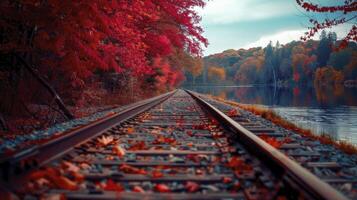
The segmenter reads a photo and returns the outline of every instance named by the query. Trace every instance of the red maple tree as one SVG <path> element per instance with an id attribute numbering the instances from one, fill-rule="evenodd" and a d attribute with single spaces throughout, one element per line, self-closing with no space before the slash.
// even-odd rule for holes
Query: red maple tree
<path id="1" fill-rule="evenodd" d="M 2 14 L 0 18 L 1 30 L 3 37 L 0 48 L 0 52 L 30 53 L 33 61 L 40 66 L 45 66 L 50 70 L 57 68 L 70 73 L 74 73 L 79 77 L 88 77 L 95 69 L 120 71 L 129 70 L 135 75 L 152 73 L 151 59 L 155 57 L 166 56 L 172 53 L 171 48 L 184 48 L 194 55 L 199 55 L 201 51 L 200 44 L 207 44 L 207 40 L 201 36 L 202 30 L 198 24 L 200 18 L 192 8 L 199 6 L 204 6 L 203 0 L 182 0 L 178 1 L 156 0 L 118 1 L 103 0 L 83 1 L 73 1 L 51 0 L 46 1 L 32 0 L 26 0 L 14 1 L 6 0 L 0 2 L 0 10 Z"/>

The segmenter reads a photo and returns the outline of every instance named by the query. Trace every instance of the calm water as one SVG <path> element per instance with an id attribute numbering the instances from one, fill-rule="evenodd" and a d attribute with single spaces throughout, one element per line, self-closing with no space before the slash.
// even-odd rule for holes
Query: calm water
<path id="1" fill-rule="evenodd" d="M 357 88 L 347 88 L 343 87 L 333 88 L 316 88 L 310 87 L 280 88 L 274 89 L 273 87 L 243 86 L 222 87 L 216 86 L 212 87 L 200 86 L 186 88 L 202 93 L 223 97 L 227 99 L 243 103 L 252 104 L 260 104 L 271 108 L 285 118 L 304 128 L 308 128 L 320 134 L 325 133 L 330 135 L 337 139 L 346 140 L 351 142 L 357 144 Z"/>

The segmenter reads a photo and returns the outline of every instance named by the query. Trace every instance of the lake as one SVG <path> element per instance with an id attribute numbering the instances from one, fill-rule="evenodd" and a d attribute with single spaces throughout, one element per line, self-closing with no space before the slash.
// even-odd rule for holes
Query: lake
<path id="1" fill-rule="evenodd" d="M 357 88 L 347 88 L 342 86 L 334 87 L 318 87 L 320 88 L 308 87 L 278 88 L 262 86 L 187 86 L 186 88 L 198 92 L 222 97 L 237 102 L 249 104 L 259 104 L 270 108 L 286 119 L 298 125 L 298 126 L 312 130 L 317 134 L 326 133 L 339 140 L 345 140 L 357 144 Z"/>

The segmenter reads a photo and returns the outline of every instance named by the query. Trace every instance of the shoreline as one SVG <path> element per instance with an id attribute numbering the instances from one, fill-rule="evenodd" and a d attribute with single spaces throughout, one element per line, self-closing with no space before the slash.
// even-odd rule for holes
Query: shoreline
<path id="1" fill-rule="evenodd" d="M 244 104 L 224 99 L 225 98 L 209 95 L 208 96 L 220 102 L 228 104 L 239 108 L 254 114 L 255 115 L 265 119 L 279 126 L 288 130 L 293 131 L 305 137 L 321 142 L 322 144 L 331 145 L 347 154 L 357 154 L 357 145 L 355 145 L 346 141 L 336 140 L 327 134 L 323 134 L 319 135 L 308 129 L 300 127 L 297 125 L 285 119 L 272 110 L 268 108 L 259 105 L 253 104 Z"/>

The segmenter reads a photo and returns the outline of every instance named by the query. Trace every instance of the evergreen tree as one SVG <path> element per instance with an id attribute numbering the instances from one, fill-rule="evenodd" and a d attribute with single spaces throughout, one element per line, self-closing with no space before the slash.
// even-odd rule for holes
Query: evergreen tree
<path id="1" fill-rule="evenodd" d="M 329 59 L 330 55 L 332 51 L 332 43 L 330 39 L 328 37 L 326 33 L 327 32 L 323 30 L 320 36 L 320 41 L 317 50 L 317 61 L 318 67 L 321 67 L 326 66 L 327 62 Z"/>

